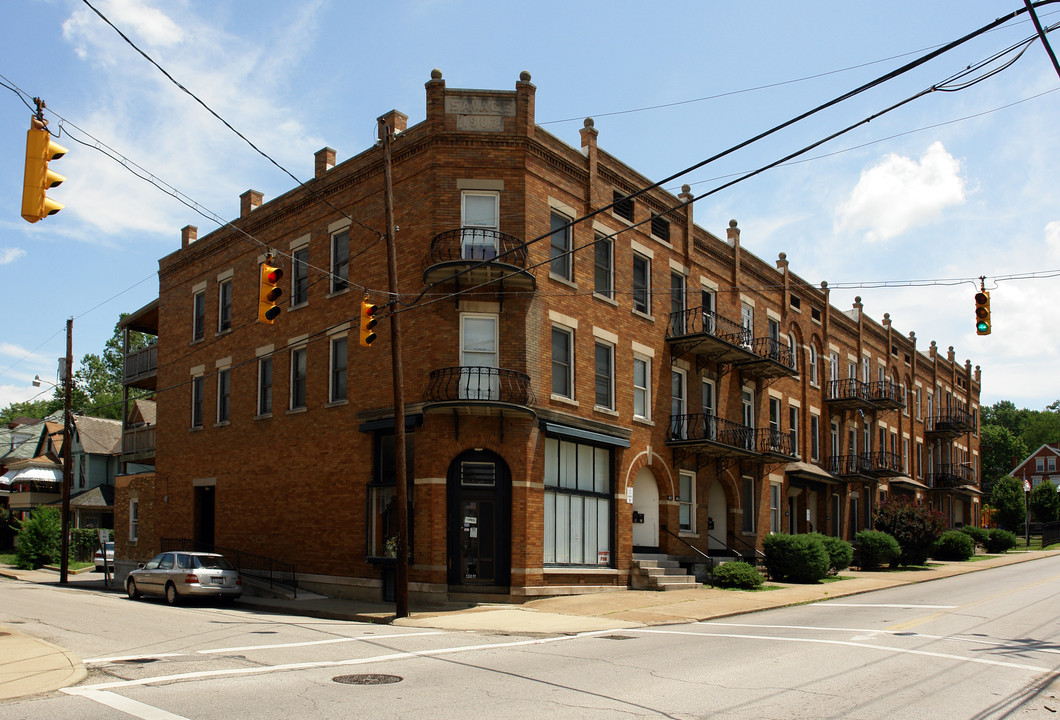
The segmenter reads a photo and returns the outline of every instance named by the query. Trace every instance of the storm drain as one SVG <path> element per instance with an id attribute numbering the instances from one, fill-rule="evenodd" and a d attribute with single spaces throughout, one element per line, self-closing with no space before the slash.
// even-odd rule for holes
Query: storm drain
<path id="1" fill-rule="evenodd" d="M 143 658 L 137 658 L 125 659 L 114 661 L 118 663 L 133 664 L 143 664 L 157 662 L 160 658 L 154 658 L 147 657 Z"/>
<path id="2" fill-rule="evenodd" d="M 601 636 L 601 639 L 618 640 L 624 640 L 635 639 L 635 636 L 617 635 L 609 635 L 605 636 Z"/>
<path id="3" fill-rule="evenodd" d="M 333 681 L 341 684 L 360 685 L 375 685 L 390 684 L 400 682 L 403 678 L 399 676 L 387 674 L 376 674 L 361 674 L 343 675 L 334 677 Z"/>

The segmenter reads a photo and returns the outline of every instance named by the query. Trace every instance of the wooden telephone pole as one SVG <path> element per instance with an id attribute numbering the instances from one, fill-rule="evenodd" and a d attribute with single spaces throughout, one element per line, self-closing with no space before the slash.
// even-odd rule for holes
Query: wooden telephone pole
<path id="1" fill-rule="evenodd" d="M 388 284 L 391 311 L 390 315 L 394 418 L 395 478 L 395 498 L 398 529 L 398 539 L 395 587 L 396 616 L 400 618 L 409 616 L 409 575 L 406 457 L 405 420 L 400 324 L 400 313 L 394 311 L 398 293 L 397 265 L 391 165 L 391 143 L 393 129 L 380 117 L 379 126 L 382 143 L 385 190 L 384 194 L 388 267 Z"/>

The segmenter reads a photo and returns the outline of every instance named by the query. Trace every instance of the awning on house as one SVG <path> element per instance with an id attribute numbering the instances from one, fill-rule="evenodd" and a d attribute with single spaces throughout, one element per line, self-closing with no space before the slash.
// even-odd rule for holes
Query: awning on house
<path id="1" fill-rule="evenodd" d="M 783 469 L 790 477 L 794 478 L 821 482 L 838 483 L 839 479 L 824 469 L 810 463 L 798 461 L 788 463 Z"/>
<path id="2" fill-rule="evenodd" d="M 906 476 L 898 476 L 890 479 L 889 482 L 891 483 L 904 485 L 920 489 L 929 489 L 927 485 L 923 483 Z"/>
<path id="3" fill-rule="evenodd" d="M 5 487 L 9 487 L 17 482 L 62 482 L 62 471 L 54 468 L 27 467 L 9 471 L 0 477 L 0 486 Z"/>

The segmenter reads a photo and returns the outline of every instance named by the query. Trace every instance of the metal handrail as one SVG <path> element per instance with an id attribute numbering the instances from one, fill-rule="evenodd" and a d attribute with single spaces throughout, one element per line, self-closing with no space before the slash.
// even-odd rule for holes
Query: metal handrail
<path id="1" fill-rule="evenodd" d="M 671 441 L 694 440 L 707 440 L 732 447 L 743 448 L 752 452 L 756 451 L 756 432 L 753 428 L 724 419 L 708 413 L 694 413 L 683 415 L 671 415 L 667 439 Z"/>
<path id="2" fill-rule="evenodd" d="M 713 582 L 714 569 L 715 565 L 713 558 L 678 535 L 669 530 L 667 526 L 663 525 L 659 525 L 661 530 L 693 550 L 708 561 L 710 563 L 709 584 L 712 589 L 714 587 Z"/>
<path id="3" fill-rule="evenodd" d="M 754 352 L 759 356 L 773 361 L 790 369 L 794 369 L 794 355 L 791 348 L 786 344 L 779 341 L 778 339 L 770 337 L 760 337 L 754 339 L 751 344 Z"/>
<path id="4" fill-rule="evenodd" d="M 751 550 L 755 562 L 751 564 L 757 565 L 760 560 L 764 561 L 766 555 L 762 551 L 743 540 L 735 535 L 733 535 L 733 540 Z M 726 548 L 733 550 L 742 558 L 746 558 L 746 553 L 739 552 L 725 544 Z"/>
<path id="5" fill-rule="evenodd" d="M 667 339 L 689 335 L 705 334 L 717 337 L 731 344 L 741 346 L 750 346 L 752 337 L 750 329 L 746 328 L 739 323 L 702 307 L 697 307 L 682 311 L 670 313 L 666 333 Z"/>
<path id="6" fill-rule="evenodd" d="M 236 566 L 241 574 L 268 582 L 270 588 L 277 586 L 291 590 L 297 598 L 298 587 L 295 566 L 272 558 L 186 538 L 162 538 L 160 552 L 168 552 L 193 551 L 218 553 L 224 556 Z"/>
<path id="7" fill-rule="evenodd" d="M 829 381 L 828 400 L 840 400 L 855 399 L 869 401 L 870 395 L 870 390 L 869 385 L 855 378 L 847 378 Z"/>

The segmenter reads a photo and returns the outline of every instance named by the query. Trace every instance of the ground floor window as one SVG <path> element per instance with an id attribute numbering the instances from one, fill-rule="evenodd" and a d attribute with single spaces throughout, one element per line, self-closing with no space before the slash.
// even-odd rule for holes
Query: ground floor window
<path id="1" fill-rule="evenodd" d="M 399 531 L 396 498 L 395 438 L 392 430 L 375 433 L 373 441 L 373 480 L 367 489 L 367 557 L 396 557 Z M 413 544 L 413 482 L 414 433 L 406 431 L 406 465 L 408 545 L 411 555 Z"/>
<path id="2" fill-rule="evenodd" d="M 693 473 L 681 471 L 679 475 L 679 518 L 680 530 L 687 532 L 695 532 L 695 477 Z"/>
<path id="3" fill-rule="evenodd" d="M 544 563 L 551 565 L 599 565 L 608 566 L 612 564 L 611 527 L 612 505 L 611 450 L 597 446 L 550 437 L 545 442 L 544 545 Z"/>
<path id="4" fill-rule="evenodd" d="M 778 533 L 781 529 L 780 513 L 781 497 L 781 486 L 777 484 L 770 484 L 770 533 Z"/>

